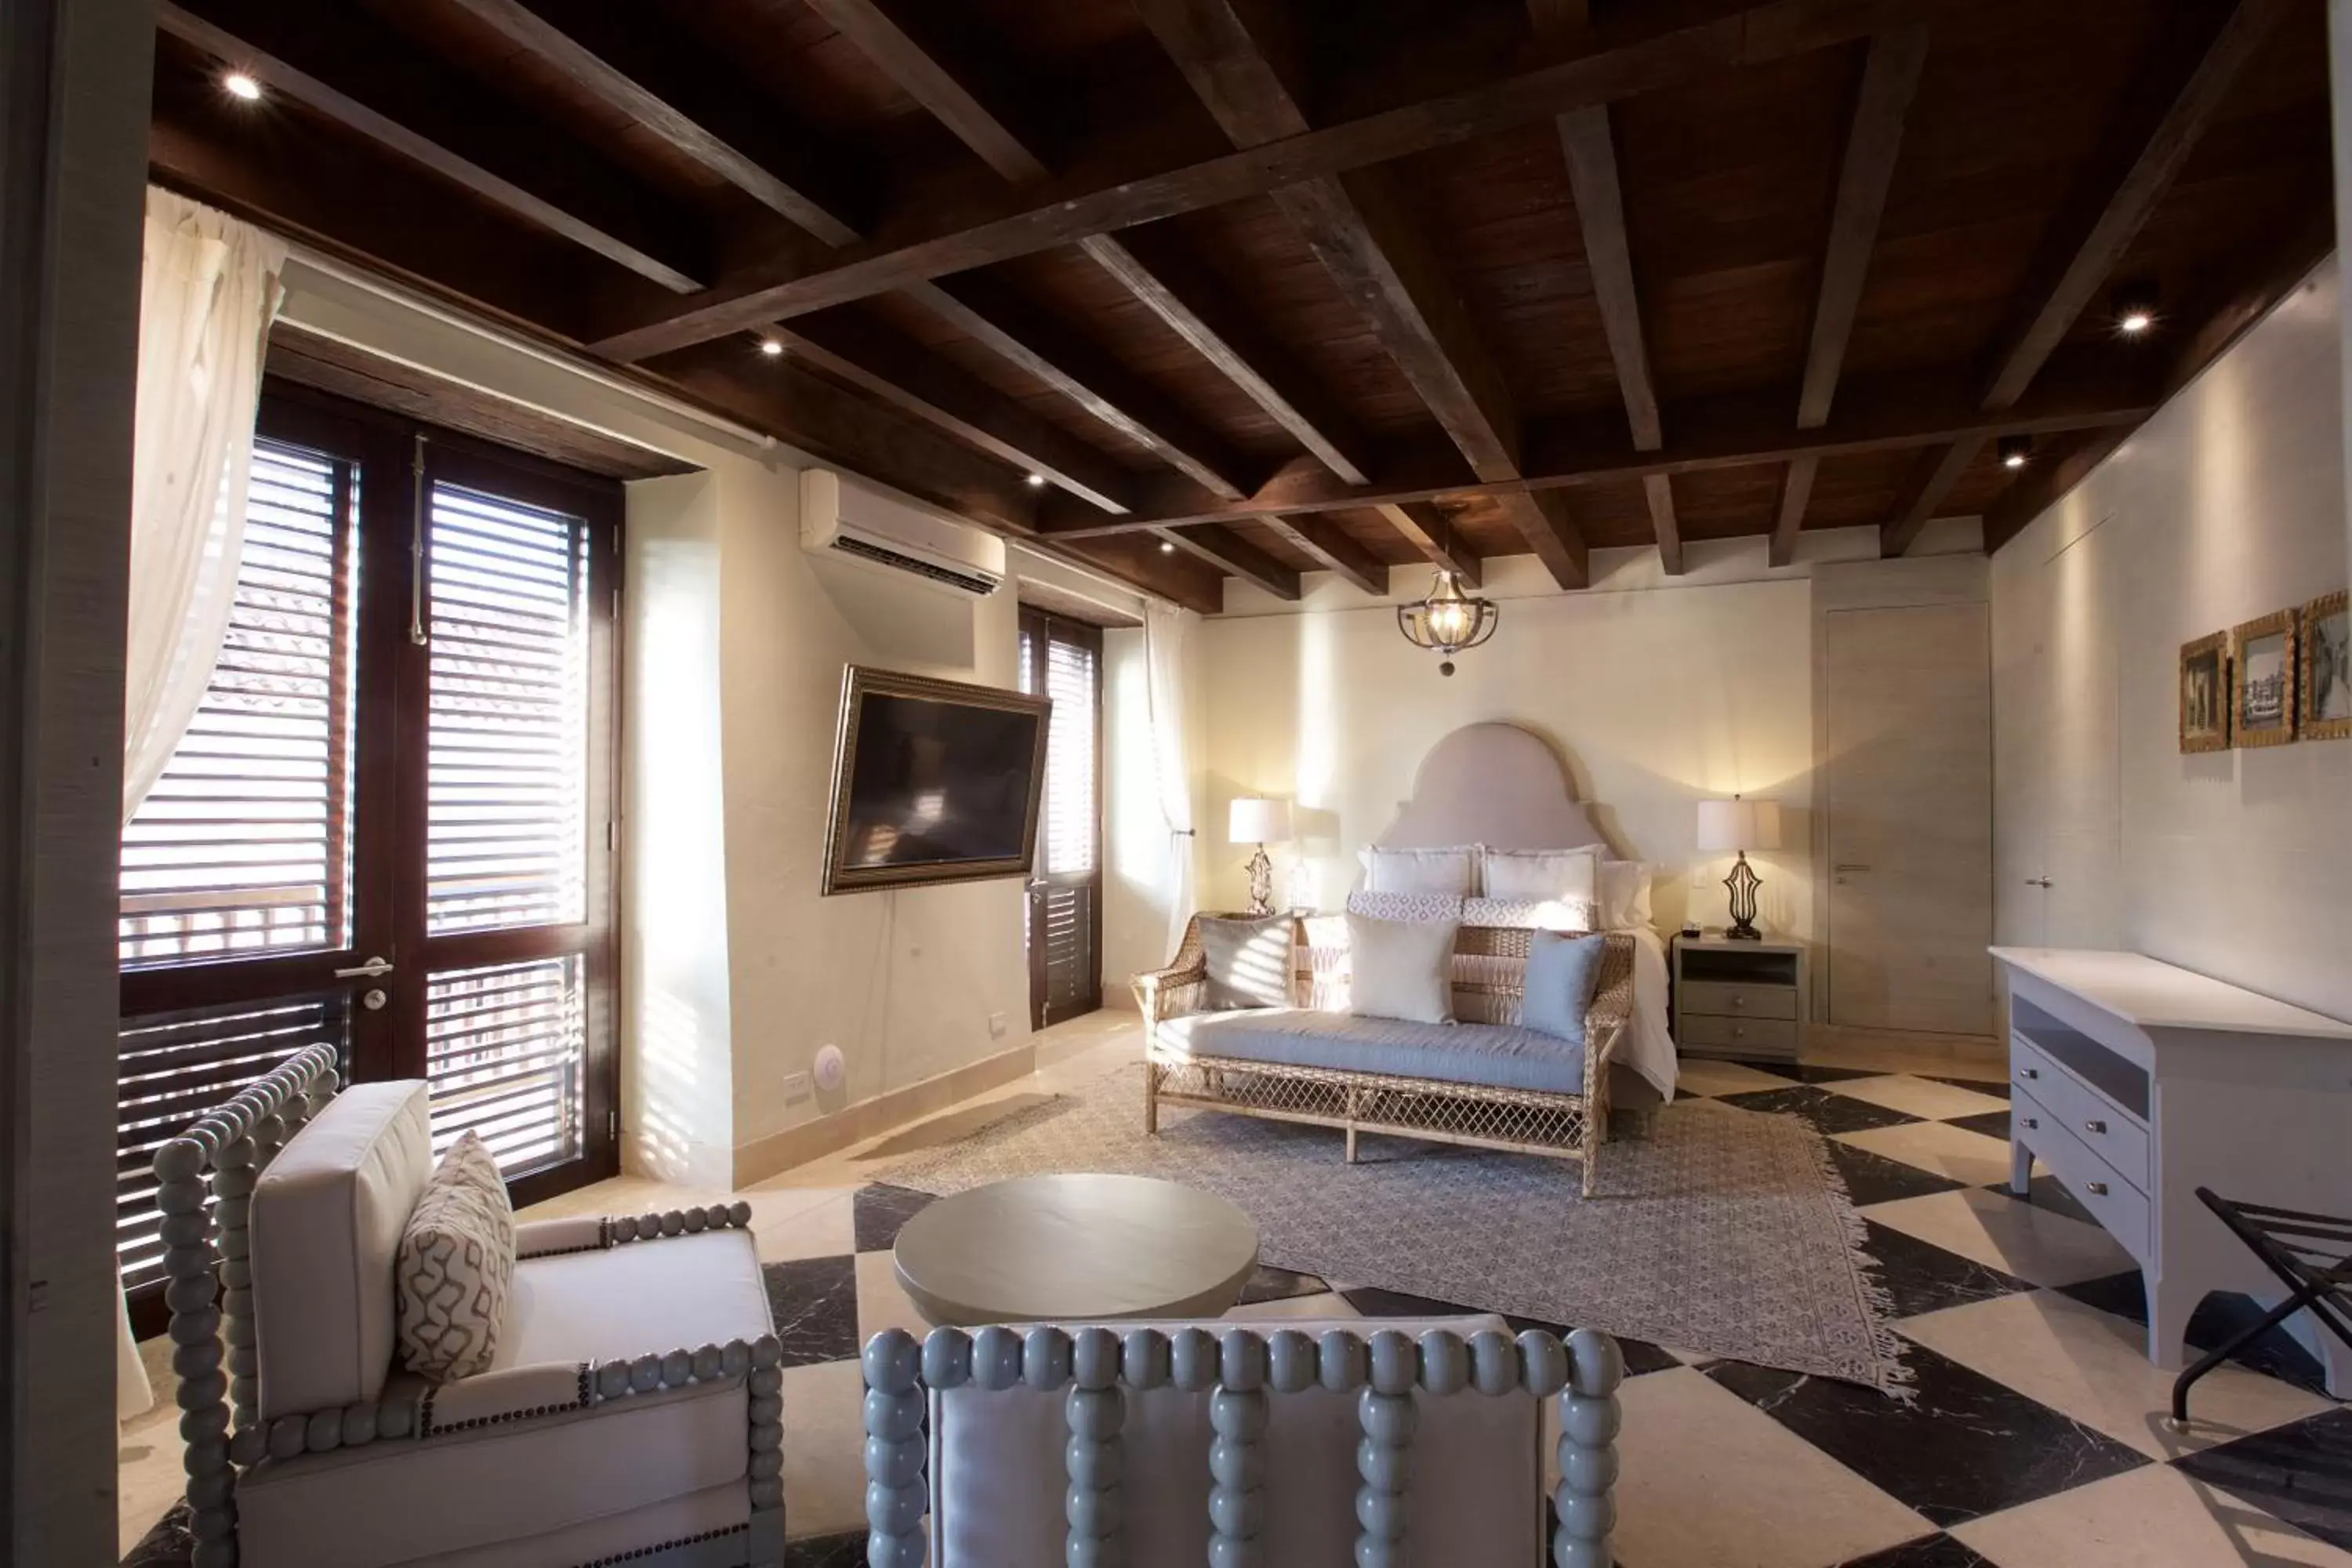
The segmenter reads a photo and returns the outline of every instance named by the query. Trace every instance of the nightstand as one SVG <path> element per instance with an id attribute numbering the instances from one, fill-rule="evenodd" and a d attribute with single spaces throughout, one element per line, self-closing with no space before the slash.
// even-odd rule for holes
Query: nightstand
<path id="1" fill-rule="evenodd" d="M 1674 940 L 1674 1037 L 1683 1054 L 1793 1060 L 1798 1057 L 1803 1014 L 1803 951 L 1801 943 L 1767 938 L 1759 941 L 1727 940 L 1717 931 L 1694 938 L 1678 934 Z"/>

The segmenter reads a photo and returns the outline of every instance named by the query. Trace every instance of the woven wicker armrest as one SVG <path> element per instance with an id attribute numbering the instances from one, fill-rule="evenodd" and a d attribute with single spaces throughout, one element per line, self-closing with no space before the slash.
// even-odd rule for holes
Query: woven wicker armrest
<path id="1" fill-rule="evenodd" d="M 1171 964 L 1162 969 L 1134 975 L 1132 984 L 1146 1026 L 1200 1010 L 1205 998 L 1206 956 L 1200 941 L 1197 919 L 1189 923 L 1178 952 Z"/>
<path id="2" fill-rule="evenodd" d="M 1612 934 L 1607 937 L 1594 996 L 1587 1010 L 1586 1038 L 1606 1050 L 1629 1021 L 1633 1003 L 1633 963 L 1636 946 L 1631 935 Z"/>

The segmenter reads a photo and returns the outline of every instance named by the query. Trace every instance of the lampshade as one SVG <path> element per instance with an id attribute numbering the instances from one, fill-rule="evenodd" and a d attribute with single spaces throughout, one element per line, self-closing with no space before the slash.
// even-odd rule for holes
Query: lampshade
<path id="1" fill-rule="evenodd" d="M 1230 803 L 1229 842 L 1257 844 L 1286 842 L 1291 837 L 1291 804 L 1286 799 L 1243 797 Z"/>
<path id="2" fill-rule="evenodd" d="M 1704 852 L 1717 853 L 1780 848 L 1781 841 L 1780 810 L 1777 801 L 1751 801 L 1737 796 L 1731 800 L 1707 800 L 1698 803 L 1697 848 Z"/>

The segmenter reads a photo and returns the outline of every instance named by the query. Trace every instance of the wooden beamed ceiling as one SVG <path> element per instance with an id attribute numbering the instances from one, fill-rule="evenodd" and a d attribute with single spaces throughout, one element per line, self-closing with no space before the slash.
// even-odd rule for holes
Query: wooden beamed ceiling
<path id="1" fill-rule="evenodd" d="M 2323 5 L 2307 0 L 810 0 L 620 8 L 592 0 L 337 0 L 292 14 L 265 0 L 163 0 L 151 163 L 160 180 L 494 315 L 1006 533 L 1204 610 L 1229 576 L 1292 599 L 1311 570 L 1382 595 L 1392 565 L 1434 563 L 1479 580 L 1484 557 L 1532 552 L 1562 587 L 1588 583 L 1590 550 L 1644 543 L 1675 574 L 1692 541 L 1757 535 L 1785 565 L 1807 530 L 1868 525 L 1898 554 L 1937 516 L 1980 514 L 1995 548 L 2098 460 L 2322 258 L 2332 243 Z M 2109 291 L 2126 282 L 2156 291 L 2158 329 L 2135 342 L 2113 331 Z M 216 87 L 227 68 L 262 81 L 260 103 L 231 102 Z M 2001 437 L 2032 438 L 2021 472 L 2000 466 Z"/>

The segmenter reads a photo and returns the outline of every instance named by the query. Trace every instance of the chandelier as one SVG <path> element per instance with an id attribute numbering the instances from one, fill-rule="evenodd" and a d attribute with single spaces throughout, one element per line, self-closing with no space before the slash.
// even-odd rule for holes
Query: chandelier
<path id="1" fill-rule="evenodd" d="M 1487 598 L 1464 594 L 1459 574 L 1452 568 L 1439 568 L 1427 595 L 1421 601 L 1397 606 L 1399 631 L 1416 647 L 1444 654 L 1439 674 L 1450 678 L 1454 672 L 1454 655 L 1488 641 L 1499 622 L 1499 607 Z"/>

